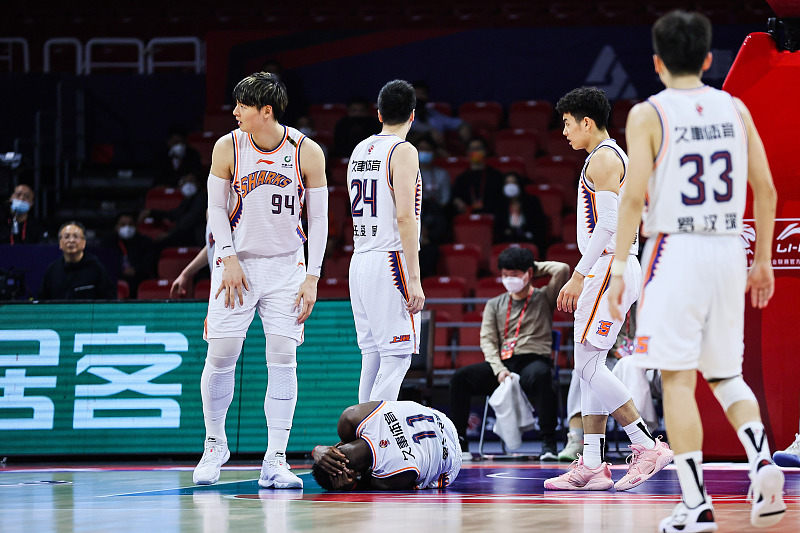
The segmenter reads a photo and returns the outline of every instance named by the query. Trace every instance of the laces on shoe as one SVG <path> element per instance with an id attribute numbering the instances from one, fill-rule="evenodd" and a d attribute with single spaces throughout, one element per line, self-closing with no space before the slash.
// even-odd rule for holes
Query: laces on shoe
<path id="1" fill-rule="evenodd" d="M 792 453 L 796 455 L 800 455 L 800 434 L 796 434 L 795 439 L 795 440 L 785 451 L 789 453 Z"/>

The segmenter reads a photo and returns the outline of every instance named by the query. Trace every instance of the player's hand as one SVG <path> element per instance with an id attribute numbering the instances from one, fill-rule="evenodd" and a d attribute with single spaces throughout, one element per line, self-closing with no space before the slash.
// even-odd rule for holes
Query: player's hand
<path id="1" fill-rule="evenodd" d="M 334 476 L 345 475 L 349 470 L 346 465 L 349 461 L 341 451 L 334 446 L 316 446 L 312 451 L 312 457 L 315 463 L 317 464 L 327 473 Z"/>
<path id="2" fill-rule="evenodd" d="M 304 323 L 311 313 L 317 298 L 317 285 L 319 278 L 312 275 L 307 275 L 305 280 L 300 287 L 294 303 L 294 309 L 299 309 L 297 321 L 298 325 Z"/>
<path id="3" fill-rule="evenodd" d="M 745 293 L 750 292 L 751 302 L 752 308 L 762 309 L 766 307 L 774 292 L 774 274 L 770 262 L 761 261 L 754 262 L 748 274 L 747 279 Z"/>
<path id="4" fill-rule="evenodd" d="M 421 283 L 419 279 L 410 279 L 408 285 L 408 300 L 406 304 L 407 311 L 412 314 L 417 313 L 423 309 L 425 300 L 425 296 L 422 289 Z"/>
<path id="5" fill-rule="evenodd" d="M 185 275 L 182 272 L 173 282 L 171 286 L 170 293 L 170 299 L 178 298 L 186 295 L 189 284 L 189 281 Z"/>
<path id="6" fill-rule="evenodd" d="M 624 317 L 621 309 L 622 303 L 622 298 L 625 288 L 624 278 L 621 276 L 612 276 L 609 286 L 606 293 L 610 316 L 616 321 L 622 321 Z"/>
<path id="7" fill-rule="evenodd" d="M 583 290 L 584 280 L 584 276 L 575 271 L 570 279 L 562 288 L 559 293 L 557 301 L 557 306 L 558 310 L 572 313 L 576 309 L 578 299 Z"/>
<path id="8" fill-rule="evenodd" d="M 498 383 L 503 383 L 503 382 L 506 378 L 510 376 L 510 371 L 506 370 L 501 371 L 497 376 Z"/>
<path id="9" fill-rule="evenodd" d="M 243 299 L 245 290 L 250 290 L 248 283 L 237 257 L 233 255 L 223 258 L 223 269 L 222 280 L 219 288 L 215 295 L 215 300 L 224 290 L 225 307 L 233 309 L 238 298 L 240 305 L 243 305 Z"/>

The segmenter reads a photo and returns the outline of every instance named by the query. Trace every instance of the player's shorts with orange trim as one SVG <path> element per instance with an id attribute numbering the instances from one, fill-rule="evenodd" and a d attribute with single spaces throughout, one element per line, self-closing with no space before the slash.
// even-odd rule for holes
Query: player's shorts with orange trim
<path id="1" fill-rule="evenodd" d="M 606 291 L 611 280 L 610 267 L 614 256 L 610 254 L 600 257 L 585 279 L 583 289 L 577 303 L 577 308 L 574 314 L 574 343 L 588 342 L 597 348 L 605 350 L 610 349 L 614 344 L 624 321 L 614 321 L 610 315 Z M 623 318 L 638 297 L 641 285 L 642 271 L 637 258 L 633 255 L 628 255 L 627 266 L 624 276 L 625 288 L 622 304 Z"/>
<path id="2" fill-rule="evenodd" d="M 638 306 L 635 357 L 634 361 L 641 366 L 675 371 L 699 369 L 707 379 L 729 378 L 741 374 L 744 348 L 743 337 L 746 276 L 746 256 L 738 236 L 720 236 L 669 234 L 649 238 L 642 258 L 646 258 L 642 294 Z"/>
<path id="3" fill-rule="evenodd" d="M 224 308 L 223 292 L 215 299 L 215 295 L 221 284 L 224 266 L 220 258 L 215 257 L 211 275 L 211 289 L 204 338 L 222 338 L 245 337 L 257 310 L 261 318 L 265 334 L 273 334 L 292 338 L 299 344 L 303 342 L 304 325 L 296 323 L 299 311 L 293 306 L 300 287 L 305 280 L 306 271 L 303 247 L 296 251 L 280 256 L 265 257 L 240 255 L 239 260 L 250 289 L 244 292 L 244 304 L 240 305 L 237 298 L 234 308 Z"/>
<path id="4" fill-rule="evenodd" d="M 363 354 L 377 351 L 382 355 L 408 355 L 419 351 L 420 314 L 411 315 L 406 309 L 408 290 L 407 283 L 408 275 L 403 252 L 367 251 L 353 254 L 349 272 L 349 289 L 359 347 Z"/>

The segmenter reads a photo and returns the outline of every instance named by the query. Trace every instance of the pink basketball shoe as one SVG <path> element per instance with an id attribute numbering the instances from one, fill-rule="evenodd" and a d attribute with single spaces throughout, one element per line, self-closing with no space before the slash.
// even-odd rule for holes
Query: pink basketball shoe
<path id="1" fill-rule="evenodd" d="M 615 490 L 622 491 L 636 487 L 644 482 L 661 470 L 673 460 L 673 452 L 666 443 L 662 442 L 657 436 L 655 448 L 651 449 L 647 449 L 643 446 L 631 443 L 630 448 L 632 454 L 628 459 L 630 463 L 628 471 L 615 485 Z"/>
<path id="2" fill-rule="evenodd" d="M 613 485 L 613 483 L 610 470 L 607 463 L 603 463 L 595 469 L 590 469 L 584 465 L 582 456 L 578 455 L 578 459 L 572 463 L 570 470 L 557 477 L 547 479 L 544 483 L 544 488 L 550 490 L 609 490 Z"/>

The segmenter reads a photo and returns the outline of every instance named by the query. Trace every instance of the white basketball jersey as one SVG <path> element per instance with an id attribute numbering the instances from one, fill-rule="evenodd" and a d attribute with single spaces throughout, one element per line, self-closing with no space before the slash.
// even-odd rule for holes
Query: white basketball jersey
<path id="1" fill-rule="evenodd" d="M 748 169 L 748 146 L 745 125 L 733 99 L 728 93 L 705 86 L 701 88 L 688 90 L 666 89 L 648 99 L 658 113 L 662 127 L 662 142 L 655 163 L 655 168 L 648 184 L 644 221 L 644 234 L 649 236 L 661 233 L 694 233 L 716 235 L 739 235 L 746 201 Z"/>
<path id="2" fill-rule="evenodd" d="M 586 176 L 586 171 L 593 155 L 602 149 L 610 149 L 621 159 L 623 166 L 623 172 L 620 182 L 620 192 L 617 198 L 617 205 L 623 193 L 628 165 L 628 157 L 613 139 L 606 139 L 596 146 L 587 157 L 581 171 L 578 189 L 577 212 L 577 242 L 580 253 L 584 254 L 597 222 L 597 210 L 594 186 Z M 606 247 L 604 253 L 611 254 L 616 253 L 616 233 L 615 231 Z M 630 247 L 628 253 L 636 255 L 638 251 L 637 235 Z"/>
<path id="3" fill-rule="evenodd" d="M 354 252 L 379 251 L 401 251 L 402 247 L 397 222 L 397 211 L 394 197 L 393 180 L 390 170 L 391 157 L 396 147 L 405 141 L 394 135 L 373 135 L 357 145 L 350 158 L 347 175 L 354 234 Z M 422 198 L 422 178 L 418 171 L 415 189 L 415 209 L 418 233 L 418 241 L 421 228 L 419 221 Z"/>
<path id="4" fill-rule="evenodd" d="M 460 452 L 460 447 L 447 436 L 444 425 L 439 412 L 414 402 L 404 401 L 384 401 L 359 424 L 355 434 L 366 441 L 371 449 L 373 458 L 372 475 L 378 478 L 389 477 L 404 471 L 412 470 L 417 473 L 416 487 L 421 489 L 447 486 L 451 481 L 448 475 L 454 464 L 454 455 Z"/>
<path id="5" fill-rule="evenodd" d="M 300 221 L 304 200 L 304 189 L 298 155 L 305 136 L 294 128 L 284 126 L 284 137 L 277 147 L 269 152 L 256 145 L 251 135 L 238 129 L 231 132 L 235 153 L 235 164 L 229 200 L 229 216 L 234 247 L 237 252 L 267 257 L 295 252 L 306 240 Z"/>

